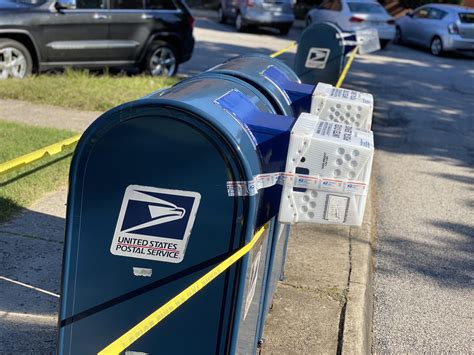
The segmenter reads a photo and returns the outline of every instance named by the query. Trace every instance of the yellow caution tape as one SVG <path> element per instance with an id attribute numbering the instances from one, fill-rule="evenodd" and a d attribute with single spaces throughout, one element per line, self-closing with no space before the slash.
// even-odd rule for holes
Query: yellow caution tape
<path id="1" fill-rule="evenodd" d="M 275 57 L 279 56 L 284 53 L 291 49 L 297 45 L 297 42 L 293 42 L 293 43 L 283 49 L 273 53 L 269 56 L 272 58 L 276 58 Z"/>
<path id="2" fill-rule="evenodd" d="M 100 355 L 117 355 L 123 351 L 146 333 L 198 292 L 226 270 L 251 250 L 263 234 L 266 226 L 262 226 L 255 234 L 249 243 L 244 246 L 204 275 L 166 303 L 137 324 L 98 353 Z"/>
<path id="3" fill-rule="evenodd" d="M 340 88 L 349 70 L 357 52 L 359 48 L 359 45 L 357 45 L 353 50 L 350 55 L 348 60 L 336 84 L 336 88 Z"/>
<path id="4" fill-rule="evenodd" d="M 33 162 L 42 158 L 46 156 L 51 156 L 59 153 L 63 151 L 63 149 L 75 143 L 80 139 L 81 135 L 80 134 L 51 145 L 46 147 L 27 154 L 6 162 L 0 164 L 0 174 L 2 174 Z"/>

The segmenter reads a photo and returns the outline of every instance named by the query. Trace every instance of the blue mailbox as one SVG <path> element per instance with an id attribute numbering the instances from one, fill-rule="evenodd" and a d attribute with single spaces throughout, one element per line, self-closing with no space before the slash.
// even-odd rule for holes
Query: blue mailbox
<path id="1" fill-rule="evenodd" d="M 310 112 L 312 95 L 317 82 L 312 85 L 301 83 L 295 72 L 278 59 L 258 54 L 249 54 L 230 59 L 225 62 L 210 69 L 209 72 L 220 73 L 236 77 L 248 82 L 266 96 L 283 115 L 298 117 L 301 112 Z M 290 229 L 289 225 L 276 224 L 274 229 L 273 242 L 270 255 L 268 275 L 264 300 L 263 311 L 265 315 L 269 312 L 278 281 L 283 280 L 285 259 Z M 264 322 L 260 326 L 259 338 L 263 338 Z"/>
<path id="2" fill-rule="evenodd" d="M 279 114 L 289 116 L 298 117 L 301 112 L 309 112 L 311 104 L 311 97 L 317 82 L 312 83 L 312 85 L 302 83 L 294 71 L 281 61 L 270 57 L 258 54 L 248 54 L 243 56 L 235 57 L 208 70 L 214 73 L 220 73 L 236 77 L 247 82 L 264 94 L 267 98 L 277 109 Z"/>
<path id="3" fill-rule="evenodd" d="M 278 114 L 278 108 L 261 92 L 241 79 L 219 74 L 208 74 L 187 80 L 161 93 L 113 109 L 103 115 L 88 128 L 77 146 L 71 166 L 66 228 L 58 350 L 60 354 L 86 354 L 97 353 L 251 239 L 257 229 L 265 225 L 265 234 L 251 252 L 125 350 L 131 352 L 154 353 L 245 354 L 255 352 L 264 315 L 263 304 L 275 224 L 281 187 L 275 186 L 262 190 L 257 194 L 243 192 L 229 197 L 228 182 L 251 181 L 255 175 L 284 170 L 289 134 L 295 118 Z"/>
<path id="4" fill-rule="evenodd" d="M 310 84 L 317 84 L 317 82 L 322 82 L 335 85 L 343 68 L 345 55 L 344 38 L 343 32 L 335 25 L 331 23 L 316 23 L 307 27 L 300 36 L 294 67 L 297 74 L 301 79 L 302 82 Z"/>

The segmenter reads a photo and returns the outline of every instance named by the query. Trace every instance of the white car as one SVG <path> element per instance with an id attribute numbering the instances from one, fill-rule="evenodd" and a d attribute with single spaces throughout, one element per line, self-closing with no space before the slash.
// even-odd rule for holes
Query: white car
<path id="1" fill-rule="evenodd" d="M 342 31 L 347 32 L 353 31 L 364 28 L 372 27 L 377 29 L 380 41 L 381 48 L 384 48 L 388 43 L 394 39 L 395 35 L 395 20 L 386 11 L 384 7 L 374 0 L 325 0 L 318 6 L 310 10 L 306 17 L 306 25 L 308 26 L 313 23 L 320 22 L 328 22 L 337 25 Z"/>

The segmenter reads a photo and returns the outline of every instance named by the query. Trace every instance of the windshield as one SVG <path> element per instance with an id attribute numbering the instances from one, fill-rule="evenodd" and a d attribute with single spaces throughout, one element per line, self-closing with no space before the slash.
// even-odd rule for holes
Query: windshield
<path id="1" fill-rule="evenodd" d="M 363 2 L 349 2 L 348 4 L 351 12 L 353 13 L 374 14 L 383 14 L 385 13 L 384 8 L 380 5 L 375 3 Z"/>

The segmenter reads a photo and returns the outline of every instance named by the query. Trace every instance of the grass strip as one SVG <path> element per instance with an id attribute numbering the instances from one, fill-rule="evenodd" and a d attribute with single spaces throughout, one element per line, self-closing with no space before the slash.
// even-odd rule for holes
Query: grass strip
<path id="1" fill-rule="evenodd" d="M 137 99 L 164 87 L 170 86 L 177 82 L 178 78 L 155 77 L 142 75 L 128 76 L 124 75 L 94 74 L 86 70 L 76 70 L 66 69 L 64 73 L 58 74 L 45 74 L 29 77 L 22 80 L 9 79 L 0 81 L 0 98 L 20 100 L 40 104 L 44 104 L 91 111 L 104 111 L 123 103 Z"/>
<path id="2" fill-rule="evenodd" d="M 0 224 L 10 219 L 23 208 L 27 208 L 35 201 L 48 192 L 56 191 L 58 188 L 67 184 L 72 147 L 63 153 L 45 158 L 16 170 L 0 175 Z M 70 137 L 77 133 L 64 130 L 38 127 L 4 121 L 0 121 L 0 162 L 4 162 Z"/>

